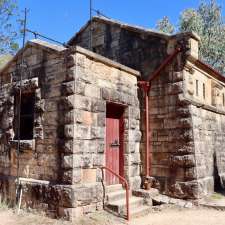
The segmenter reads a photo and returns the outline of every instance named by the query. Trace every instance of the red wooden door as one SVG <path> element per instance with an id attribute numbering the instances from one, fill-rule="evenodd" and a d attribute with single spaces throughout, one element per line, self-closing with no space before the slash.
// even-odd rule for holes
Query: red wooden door
<path id="1" fill-rule="evenodd" d="M 118 174 L 120 174 L 120 139 L 119 141 L 120 134 L 119 124 L 120 126 L 120 120 L 116 118 L 106 118 L 106 166 Z M 117 177 L 106 171 L 106 184 L 108 185 L 120 183 Z"/>

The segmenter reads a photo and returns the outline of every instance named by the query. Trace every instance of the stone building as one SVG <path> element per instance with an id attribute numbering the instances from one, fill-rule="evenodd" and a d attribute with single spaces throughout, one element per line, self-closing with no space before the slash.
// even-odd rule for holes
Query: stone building
<path id="1" fill-rule="evenodd" d="M 59 215 L 69 218 L 101 208 L 103 195 L 101 166 L 113 163 L 113 169 L 121 171 L 116 171 L 127 178 L 132 189 L 140 186 L 141 180 L 138 167 L 140 163 L 139 143 L 141 136 L 139 128 L 140 111 L 137 93 L 137 77 L 140 76 L 139 72 L 105 58 L 80 47 L 66 48 L 54 45 L 38 40 L 32 40 L 27 43 L 1 71 L 1 90 L 0 94 L 1 110 L 0 131 L 1 135 L 0 144 L 0 178 L 1 196 L 11 201 L 15 201 L 16 178 L 19 177 L 24 193 L 22 199 L 22 206 L 43 209 L 54 215 Z M 21 98 L 20 129 L 18 129 L 18 114 L 20 82 L 21 75 Z M 110 184 L 117 183 L 117 179 L 106 173 L 105 183 Z M 117 166 L 119 157 L 123 160 L 123 167 Z M 24 62 L 21 68 L 22 56 Z M 18 144 L 20 146 L 18 154 Z"/>
<path id="2" fill-rule="evenodd" d="M 67 43 L 72 46 L 76 44 L 86 48 L 90 48 L 90 28 L 92 31 L 92 50 L 97 53 L 137 70 L 142 74 L 139 80 L 151 80 L 149 94 L 149 127 L 150 176 L 155 177 L 160 183 L 160 188 L 161 192 L 174 197 L 188 199 L 192 198 L 197 199 L 213 192 L 218 186 L 223 188 L 225 173 L 225 163 L 224 137 L 225 122 L 224 77 L 212 68 L 205 64 L 199 60 L 198 51 L 200 40 L 198 36 L 192 33 L 180 33 L 173 35 L 169 35 L 138 27 L 102 17 L 94 17 L 91 23 L 90 21 Z M 142 138 L 141 142 L 142 164 L 142 175 L 145 175 L 145 161 L 146 135 L 144 119 L 145 115 L 145 111 L 142 93 L 140 90 L 139 95 L 141 110 L 141 122 Z M 182 51 L 177 54 L 173 53 L 180 47 Z M 167 59 L 174 54 L 173 60 Z"/>
<path id="3" fill-rule="evenodd" d="M 101 169 L 104 165 L 128 181 L 131 191 L 142 188 L 147 175 L 152 187 L 158 188 L 163 194 L 182 199 L 198 199 L 210 194 L 219 188 L 223 188 L 225 176 L 225 143 L 225 77 L 198 59 L 199 37 L 192 33 L 183 33 L 172 35 L 161 33 L 101 17 L 93 17 L 68 43 L 67 47 L 58 46 L 37 39 L 30 41 L 0 71 L 1 90 L 0 99 L 0 196 L 13 202 L 16 198 L 16 190 L 18 182 L 23 191 L 22 206 L 45 210 L 50 214 L 68 219 L 102 208 L 106 196 L 110 210 L 115 209 L 119 213 L 124 215 L 125 193 L 118 179 L 107 170 L 103 176 Z M 138 206 L 138 210 L 131 208 L 133 215 L 148 210 L 142 198 L 131 196 L 131 207 Z M 146 96 L 140 86 L 140 80 L 149 85 L 146 91 L 148 99 L 146 108 Z M 145 158 L 147 148 L 150 158 Z"/>

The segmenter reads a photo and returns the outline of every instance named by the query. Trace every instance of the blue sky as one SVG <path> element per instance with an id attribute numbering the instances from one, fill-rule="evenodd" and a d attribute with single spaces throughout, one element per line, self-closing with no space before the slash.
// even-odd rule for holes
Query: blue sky
<path id="1" fill-rule="evenodd" d="M 86 23 L 89 18 L 89 0 L 18 0 L 19 4 L 20 10 L 24 9 L 25 7 L 29 9 L 28 18 L 28 23 L 27 27 L 32 30 L 33 30 L 62 42 L 68 41 L 80 27 Z M 157 21 L 167 14 L 171 21 L 176 24 L 178 21 L 179 16 L 182 11 L 187 8 L 196 8 L 201 0 L 93 0 L 93 8 L 101 11 L 109 17 L 129 23 L 139 25 L 150 28 L 154 28 Z M 225 0 L 218 0 L 218 2 L 223 8 L 223 13 L 225 16 Z M 32 39 L 32 36 L 28 36 L 28 39 Z"/>

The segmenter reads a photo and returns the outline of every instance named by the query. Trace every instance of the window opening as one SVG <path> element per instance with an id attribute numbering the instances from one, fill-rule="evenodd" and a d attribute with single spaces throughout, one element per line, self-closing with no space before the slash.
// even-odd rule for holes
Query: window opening
<path id="1" fill-rule="evenodd" d="M 223 92 L 222 97 L 223 106 L 225 106 L 225 97 Z"/>
<path id="2" fill-rule="evenodd" d="M 203 82 L 203 97 L 205 100 L 205 84 Z"/>
<path id="3" fill-rule="evenodd" d="M 33 139 L 33 135 L 34 119 L 34 109 L 35 97 L 34 93 L 29 93 L 28 95 L 27 93 L 21 95 L 20 114 L 20 139 L 23 140 L 29 140 Z M 15 123 L 15 127 L 14 125 L 15 131 L 15 139 L 17 140 L 19 139 L 18 128 L 18 121 L 19 117 L 18 113 L 19 101 L 19 97 L 17 96 L 14 98 L 16 99 L 15 104 L 16 104 L 15 107 L 16 110 L 15 115 L 16 115 L 14 123 Z"/>
<path id="4" fill-rule="evenodd" d="M 196 80 L 196 95 L 197 97 L 199 93 L 198 92 L 198 80 Z"/>

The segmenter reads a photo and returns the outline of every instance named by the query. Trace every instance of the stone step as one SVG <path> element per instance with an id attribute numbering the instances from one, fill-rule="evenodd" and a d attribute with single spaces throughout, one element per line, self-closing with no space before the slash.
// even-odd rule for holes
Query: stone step
<path id="1" fill-rule="evenodd" d="M 126 213 L 126 198 L 122 198 L 122 199 L 114 201 L 109 201 L 106 206 L 107 206 L 107 208 L 117 213 L 122 216 L 124 216 Z M 136 197 L 132 196 L 129 200 L 130 209 L 132 210 L 136 210 L 134 209 L 144 205 L 144 199 L 139 197 Z"/>
<path id="2" fill-rule="evenodd" d="M 125 199 L 126 197 L 126 190 L 122 190 L 124 189 L 121 190 L 107 193 L 106 196 L 106 202 L 110 202 L 122 199 Z M 131 196 L 131 192 L 129 192 L 130 197 Z"/>
<path id="3" fill-rule="evenodd" d="M 127 213 L 126 204 L 126 191 L 122 186 L 121 184 L 118 184 L 114 185 L 106 186 L 106 192 L 105 205 L 109 211 L 121 217 L 125 218 Z M 152 202 L 152 200 L 150 205 L 149 201 L 146 201 L 146 195 L 150 194 L 154 196 L 158 194 L 158 190 L 154 189 L 155 190 L 151 190 L 151 194 L 149 192 L 144 194 L 139 191 L 135 192 L 134 191 L 132 196 L 132 191 L 129 191 L 129 197 L 130 214 L 131 218 L 133 218 L 145 215 L 149 212 L 151 211 Z"/>
<path id="4" fill-rule="evenodd" d="M 114 184 L 116 185 L 112 185 L 106 186 L 106 193 L 109 193 L 121 190 L 123 190 L 122 184 Z"/>
<path id="5" fill-rule="evenodd" d="M 131 218 L 135 218 L 147 215 L 150 211 L 151 212 L 152 207 L 147 205 L 143 205 L 141 206 L 140 206 L 136 208 L 132 208 L 130 212 L 130 216 Z"/>

